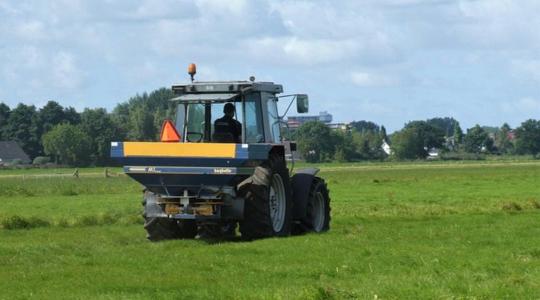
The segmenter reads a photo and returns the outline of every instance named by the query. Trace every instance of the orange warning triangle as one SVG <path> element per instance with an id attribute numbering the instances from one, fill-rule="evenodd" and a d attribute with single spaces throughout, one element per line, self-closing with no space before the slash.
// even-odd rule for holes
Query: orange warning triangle
<path id="1" fill-rule="evenodd" d="M 165 120 L 162 126 L 162 128 L 160 138 L 161 142 L 179 142 L 181 137 L 180 136 L 171 120 Z"/>

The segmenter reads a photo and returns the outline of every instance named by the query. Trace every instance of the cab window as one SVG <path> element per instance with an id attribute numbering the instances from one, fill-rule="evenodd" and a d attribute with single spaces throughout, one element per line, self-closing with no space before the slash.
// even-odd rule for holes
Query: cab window
<path id="1" fill-rule="evenodd" d="M 187 112 L 187 124 L 185 133 L 186 141 L 189 142 L 200 142 L 204 139 L 205 125 L 206 127 L 205 120 L 205 108 L 204 104 L 189 104 Z"/>
<path id="2" fill-rule="evenodd" d="M 263 129 L 261 109 L 260 105 L 256 105 L 261 102 L 256 101 L 256 97 L 258 97 L 258 95 L 251 94 L 246 96 L 244 100 L 244 113 L 245 143 L 259 143 L 264 142 L 264 134 Z"/>
<path id="3" fill-rule="evenodd" d="M 273 97 L 272 98 L 268 98 L 266 102 L 267 104 L 267 110 L 269 126 L 270 130 L 270 134 L 272 141 L 272 142 L 277 143 L 281 142 L 280 124 L 280 120 L 278 115 L 277 106 L 277 99 Z"/>

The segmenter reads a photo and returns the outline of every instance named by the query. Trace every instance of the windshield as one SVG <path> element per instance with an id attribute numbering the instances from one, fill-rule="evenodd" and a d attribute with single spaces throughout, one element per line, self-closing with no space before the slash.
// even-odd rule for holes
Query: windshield
<path id="1" fill-rule="evenodd" d="M 182 131 L 185 138 L 184 141 L 189 142 L 223 142 L 240 143 L 242 135 L 242 115 L 241 102 L 230 102 L 233 108 L 231 113 L 227 116 L 225 110 L 226 103 L 219 103 L 188 103 L 179 105 L 178 110 L 177 127 L 180 127 L 185 121 L 185 127 Z M 180 116 L 185 108 L 186 113 L 185 118 Z"/>
<path id="2" fill-rule="evenodd" d="M 260 93 L 249 93 L 236 97 L 229 102 L 219 101 L 206 101 L 202 100 L 205 95 L 197 95 L 199 101 L 183 101 L 178 104 L 177 111 L 176 126 L 184 142 L 204 142 L 227 143 L 260 143 L 265 141 L 265 133 L 263 123 L 263 108 L 261 105 L 261 97 Z M 272 116 L 276 117 L 277 113 L 274 108 L 272 111 Z M 274 136 L 279 141 L 279 133 L 275 133 Z"/>

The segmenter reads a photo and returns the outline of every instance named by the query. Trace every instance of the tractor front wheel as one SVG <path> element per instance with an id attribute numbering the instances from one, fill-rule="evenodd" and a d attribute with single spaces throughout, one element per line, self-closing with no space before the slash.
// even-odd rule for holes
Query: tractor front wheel
<path id="1" fill-rule="evenodd" d="M 320 233 L 329 230 L 330 218 L 330 203 L 329 192 L 325 181 L 321 178 L 315 177 L 312 183 L 309 194 L 308 199 L 306 217 L 301 221 L 303 226 L 301 226 L 309 231 Z"/>

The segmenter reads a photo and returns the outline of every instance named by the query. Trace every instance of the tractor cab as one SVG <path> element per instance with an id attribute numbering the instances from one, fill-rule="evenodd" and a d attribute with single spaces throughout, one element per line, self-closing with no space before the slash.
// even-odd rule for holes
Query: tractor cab
<path id="1" fill-rule="evenodd" d="M 178 96 L 170 100 L 178 103 L 175 123 L 182 142 L 199 143 L 234 143 L 251 144 L 262 143 L 279 144 L 283 140 L 281 128 L 284 121 L 278 112 L 277 103 L 279 98 L 292 97 L 297 103 L 297 109 L 299 113 L 307 112 L 308 106 L 307 95 L 288 95 L 279 97 L 278 94 L 283 92 L 282 86 L 271 82 L 258 82 L 252 81 L 208 82 L 195 82 L 183 85 L 175 85 L 171 88 Z M 240 127 L 238 137 L 230 136 L 216 129 L 216 122 L 225 116 L 224 109 L 226 105 L 234 107 L 233 122 Z"/>

